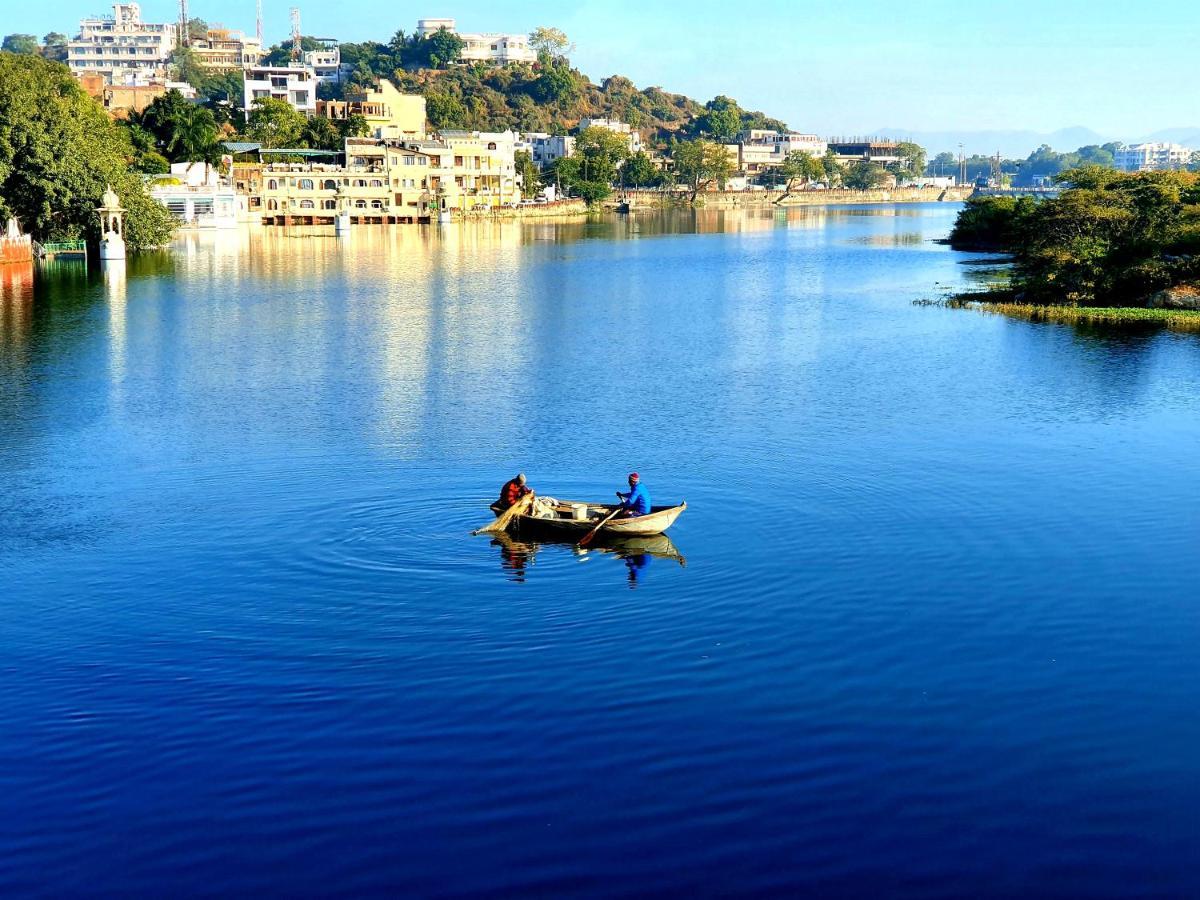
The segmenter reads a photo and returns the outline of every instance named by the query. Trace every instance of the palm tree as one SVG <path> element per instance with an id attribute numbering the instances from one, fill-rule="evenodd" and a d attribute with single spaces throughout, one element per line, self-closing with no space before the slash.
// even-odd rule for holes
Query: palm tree
<path id="1" fill-rule="evenodd" d="M 188 162 L 203 162 L 205 166 L 205 181 L 209 175 L 209 166 L 219 164 L 222 153 L 218 138 L 218 131 L 212 111 L 202 107 L 192 107 L 176 121 L 167 148 L 172 158 Z"/>

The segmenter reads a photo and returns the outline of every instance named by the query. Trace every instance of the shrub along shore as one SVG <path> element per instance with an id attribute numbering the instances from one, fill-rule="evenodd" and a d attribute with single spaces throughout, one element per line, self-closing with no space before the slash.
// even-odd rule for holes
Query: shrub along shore
<path id="1" fill-rule="evenodd" d="M 1056 198 L 1038 201 L 1027 198 L 991 197 L 971 198 L 960 214 L 948 241 L 957 250 L 1000 253 L 1008 257 L 1008 279 L 984 291 L 960 294 L 947 303 L 1041 321 L 1086 322 L 1099 324 L 1152 323 L 1179 329 L 1200 331 L 1200 173 L 1180 172 L 1122 173 L 1097 166 L 1068 171 L 1059 179 L 1067 188 Z"/>

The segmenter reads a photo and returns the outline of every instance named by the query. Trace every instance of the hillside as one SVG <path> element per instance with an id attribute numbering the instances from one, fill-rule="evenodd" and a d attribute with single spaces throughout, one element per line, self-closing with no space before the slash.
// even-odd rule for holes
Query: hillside
<path id="1" fill-rule="evenodd" d="M 437 66 L 438 51 L 423 46 L 421 41 L 399 35 L 389 44 L 342 44 L 343 59 L 355 69 L 350 83 L 364 84 L 386 76 L 402 91 L 424 94 L 427 98 L 430 122 L 435 128 L 565 133 L 576 127 L 583 117 L 617 118 L 642 130 L 647 137 L 665 140 L 676 133 L 730 139 L 743 127 L 787 129 L 785 123 L 756 111 L 744 111 L 732 98 L 718 97 L 706 103 L 656 87 L 639 88 L 629 79 L 616 74 L 597 84 L 571 66 L 566 57 L 543 53 L 539 64 Z"/>

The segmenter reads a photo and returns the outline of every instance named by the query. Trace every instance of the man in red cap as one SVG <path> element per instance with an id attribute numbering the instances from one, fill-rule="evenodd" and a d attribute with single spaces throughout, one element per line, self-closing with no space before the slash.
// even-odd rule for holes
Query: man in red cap
<path id="1" fill-rule="evenodd" d="M 629 475 L 628 482 L 631 490 L 627 493 L 616 491 L 618 498 L 622 499 L 623 516 L 631 518 L 647 515 L 651 512 L 651 501 L 648 491 L 640 481 L 639 473 L 634 472 Z"/>

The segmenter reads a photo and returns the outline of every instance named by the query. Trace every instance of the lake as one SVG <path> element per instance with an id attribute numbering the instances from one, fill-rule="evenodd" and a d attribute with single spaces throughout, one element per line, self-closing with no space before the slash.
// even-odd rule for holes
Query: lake
<path id="1" fill-rule="evenodd" d="M 1200 557 L 1200 338 L 1163 331 L 1079 329 L 913 305 L 980 278 L 980 259 L 939 246 L 959 207 L 947 204 L 638 214 L 625 218 L 331 231 L 263 230 L 180 237 L 173 249 L 101 274 L 63 266 L 31 282 L 8 277 L 0 297 L 0 893 L 27 894 L 751 895 L 813 893 L 829 896 L 1197 895 L 1200 852 Z M 473 536 L 503 483 L 521 470 L 542 495 L 607 501 L 637 469 L 657 504 L 689 503 L 667 540 L 596 552 Z"/>

